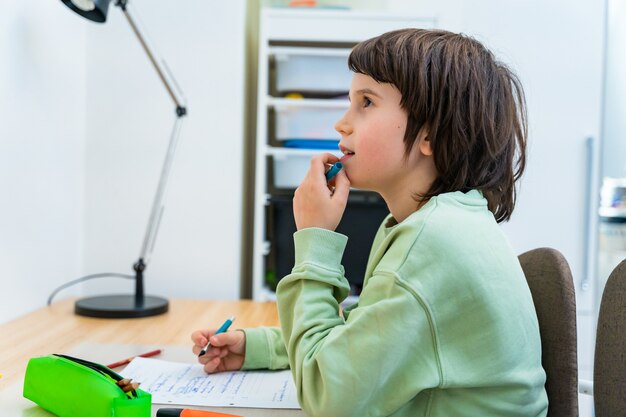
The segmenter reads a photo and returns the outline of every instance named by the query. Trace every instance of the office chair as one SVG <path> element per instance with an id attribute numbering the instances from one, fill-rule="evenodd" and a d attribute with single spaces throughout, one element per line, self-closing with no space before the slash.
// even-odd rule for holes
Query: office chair
<path id="1" fill-rule="evenodd" d="M 549 248 L 539 248 L 520 254 L 519 259 L 531 292 L 538 320 L 542 349 L 542 364 L 547 376 L 545 385 L 549 403 L 547 417 L 578 417 L 578 378 L 577 355 L 576 312 L 575 292 L 572 275 L 567 261 L 559 251 Z"/>
<path id="2" fill-rule="evenodd" d="M 593 390 L 595 413 L 596 417 L 626 416 L 626 260 L 623 260 L 613 271 L 609 277 L 603 292 L 600 307 L 597 328 L 594 362 Z"/>

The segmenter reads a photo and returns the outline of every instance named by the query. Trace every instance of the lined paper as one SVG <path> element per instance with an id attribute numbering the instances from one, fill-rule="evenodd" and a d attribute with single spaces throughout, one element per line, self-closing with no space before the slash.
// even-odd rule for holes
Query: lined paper
<path id="1" fill-rule="evenodd" d="M 295 387 L 290 370 L 274 371 L 241 371 L 206 374 L 201 364 L 190 364 L 136 357 L 122 372 L 123 376 L 141 383 L 140 389 L 152 393 L 152 404 L 170 404 L 196 406 L 270 408 L 282 408 L 299 409 Z"/>

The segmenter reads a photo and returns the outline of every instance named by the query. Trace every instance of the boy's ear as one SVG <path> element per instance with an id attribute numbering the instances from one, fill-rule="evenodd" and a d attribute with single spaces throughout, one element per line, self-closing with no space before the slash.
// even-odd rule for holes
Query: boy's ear
<path id="1" fill-rule="evenodd" d="M 426 156 L 432 156 L 433 153 L 430 140 L 428 134 L 429 132 L 427 128 L 422 128 L 418 136 L 418 146 L 421 153 Z"/>

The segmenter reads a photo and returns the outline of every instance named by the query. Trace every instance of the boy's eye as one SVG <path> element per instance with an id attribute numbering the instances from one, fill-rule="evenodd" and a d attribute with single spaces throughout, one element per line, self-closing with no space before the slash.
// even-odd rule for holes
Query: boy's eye
<path id="1" fill-rule="evenodd" d="M 372 102 L 369 98 L 365 97 L 363 99 L 363 107 L 369 107 L 372 103 Z"/>

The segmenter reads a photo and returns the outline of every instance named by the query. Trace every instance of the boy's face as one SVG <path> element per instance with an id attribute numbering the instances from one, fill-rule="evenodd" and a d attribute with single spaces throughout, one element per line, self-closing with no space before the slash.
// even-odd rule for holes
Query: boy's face
<path id="1" fill-rule="evenodd" d="M 413 158 L 405 159 L 404 136 L 407 124 L 407 113 L 400 106 L 401 95 L 398 89 L 391 84 L 377 82 L 369 76 L 357 73 L 353 77 L 349 95 L 350 99 L 350 107 L 342 118 L 336 123 L 335 128 L 341 135 L 340 148 L 344 154 L 354 154 L 343 159 L 346 174 L 354 187 L 386 194 L 406 184 L 409 167 Z"/>

